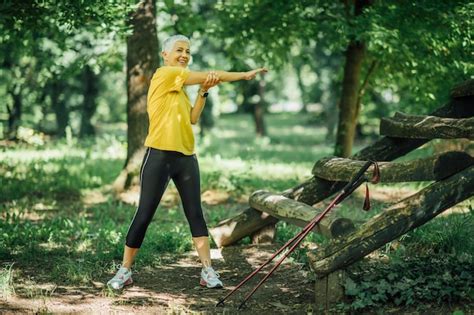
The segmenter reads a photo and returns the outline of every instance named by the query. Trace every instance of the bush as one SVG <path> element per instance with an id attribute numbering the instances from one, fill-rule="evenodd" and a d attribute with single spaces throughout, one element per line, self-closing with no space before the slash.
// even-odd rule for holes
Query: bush
<path id="1" fill-rule="evenodd" d="M 439 256 L 435 257 L 413 257 L 388 264 L 377 263 L 352 273 L 344 284 L 346 295 L 352 298 L 351 309 L 358 310 L 370 307 L 382 306 L 387 303 L 392 303 L 398 306 L 413 306 L 417 303 L 434 303 L 440 305 L 447 303 L 470 301 L 474 300 L 474 276 L 472 272 L 474 268 L 474 262 L 472 256 L 468 255 L 455 256 L 451 255 L 443 257 Z"/>

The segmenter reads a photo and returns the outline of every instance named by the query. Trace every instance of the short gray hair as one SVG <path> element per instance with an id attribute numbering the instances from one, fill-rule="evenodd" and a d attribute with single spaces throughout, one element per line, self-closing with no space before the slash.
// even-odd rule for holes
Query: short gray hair
<path id="1" fill-rule="evenodd" d="M 180 35 L 174 35 L 169 37 L 163 41 L 162 50 L 162 52 L 168 52 L 173 48 L 175 43 L 178 41 L 182 41 L 187 42 L 190 46 L 190 41 L 188 37 L 178 34 Z"/>

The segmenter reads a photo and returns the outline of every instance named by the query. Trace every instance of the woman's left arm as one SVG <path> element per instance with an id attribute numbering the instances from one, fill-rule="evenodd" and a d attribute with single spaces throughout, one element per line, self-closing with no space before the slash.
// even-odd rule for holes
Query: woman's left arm
<path id="1" fill-rule="evenodd" d="M 194 106 L 191 111 L 191 124 L 196 124 L 198 121 L 204 108 L 207 95 L 209 89 L 215 86 L 221 82 L 215 71 L 210 71 L 205 81 L 201 84 Z"/>

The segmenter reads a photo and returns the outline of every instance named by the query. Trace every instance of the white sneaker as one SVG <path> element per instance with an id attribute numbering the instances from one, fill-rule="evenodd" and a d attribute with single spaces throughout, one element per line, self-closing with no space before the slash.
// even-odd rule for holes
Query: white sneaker
<path id="1" fill-rule="evenodd" d="M 132 274 L 131 270 L 127 268 L 123 267 L 121 267 L 113 278 L 107 282 L 108 287 L 113 288 L 111 289 L 119 290 L 123 288 L 125 286 L 129 285 L 133 283 Z"/>
<path id="2" fill-rule="evenodd" d="M 219 280 L 220 276 L 212 267 L 202 268 L 201 275 L 200 284 L 201 286 L 205 286 L 208 288 L 222 288 L 223 284 L 221 280 Z"/>

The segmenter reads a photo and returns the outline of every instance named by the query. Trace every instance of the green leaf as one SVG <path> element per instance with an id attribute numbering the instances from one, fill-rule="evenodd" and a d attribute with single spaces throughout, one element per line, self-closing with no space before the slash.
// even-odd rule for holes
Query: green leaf
<path id="1" fill-rule="evenodd" d="M 351 278 L 347 277 L 345 282 L 344 284 L 346 295 L 353 296 L 357 295 L 360 291 L 357 286 L 356 284 Z"/>

